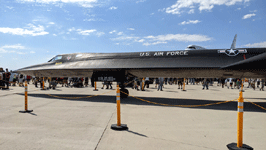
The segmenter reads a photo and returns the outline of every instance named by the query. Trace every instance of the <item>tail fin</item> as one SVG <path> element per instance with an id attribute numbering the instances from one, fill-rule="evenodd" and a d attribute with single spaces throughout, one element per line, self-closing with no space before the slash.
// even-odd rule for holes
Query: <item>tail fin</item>
<path id="1" fill-rule="evenodd" d="M 236 47 L 236 45 L 237 33 L 234 38 L 233 42 L 230 49 L 235 49 Z"/>

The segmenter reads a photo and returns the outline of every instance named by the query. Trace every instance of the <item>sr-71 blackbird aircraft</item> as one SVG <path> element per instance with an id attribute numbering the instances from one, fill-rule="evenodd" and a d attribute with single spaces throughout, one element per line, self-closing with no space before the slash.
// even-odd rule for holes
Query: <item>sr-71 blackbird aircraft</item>
<path id="1" fill-rule="evenodd" d="M 124 53 L 77 53 L 57 55 L 48 62 L 19 69 L 15 71 L 27 75 L 42 77 L 91 77 L 95 81 L 101 81 L 105 80 L 112 81 L 116 81 L 122 83 L 126 80 L 126 75 L 131 75 L 142 78 L 145 77 L 172 77 L 195 78 L 227 78 L 231 77 L 236 78 L 266 78 L 266 64 L 265 66 L 266 58 L 266 48 L 235 48 L 236 44 L 236 35 L 230 49 L 208 49 L 186 50 L 164 51 L 155 51 Z"/>

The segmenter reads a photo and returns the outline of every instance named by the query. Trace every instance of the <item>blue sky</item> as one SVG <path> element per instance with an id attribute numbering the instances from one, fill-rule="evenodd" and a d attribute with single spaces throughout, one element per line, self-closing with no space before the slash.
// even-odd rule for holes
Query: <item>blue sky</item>
<path id="1" fill-rule="evenodd" d="M 238 33 L 237 48 L 252 47 L 266 47 L 266 32 L 265 27 L 266 23 L 265 19 L 266 15 L 265 11 L 266 1 L 260 0 L 155 0 L 16 0 L 12 1 L 8 0 L 1 0 L 0 11 L 0 67 L 7 68 L 13 70 L 32 65 L 46 62 L 56 55 L 61 54 L 82 52 L 97 53 L 132 52 L 181 50 L 192 44 L 199 45 L 210 49 L 215 48 L 219 49 L 230 48 L 234 35 Z"/>

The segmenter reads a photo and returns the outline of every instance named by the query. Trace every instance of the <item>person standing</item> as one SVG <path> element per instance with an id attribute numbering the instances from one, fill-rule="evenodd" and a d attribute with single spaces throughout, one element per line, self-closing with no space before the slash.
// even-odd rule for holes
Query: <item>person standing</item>
<path id="1" fill-rule="evenodd" d="M 7 89 L 9 89 L 9 82 L 11 74 L 8 70 L 8 68 L 6 68 L 5 76 L 6 80 L 4 81 L 6 81 Z"/>
<path id="2" fill-rule="evenodd" d="M 94 79 L 95 78 L 91 77 L 91 87 L 94 87 Z"/>
<path id="3" fill-rule="evenodd" d="M 146 77 L 145 79 L 145 83 L 144 87 L 149 88 L 149 77 Z"/>
<path id="4" fill-rule="evenodd" d="M 156 78 L 155 81 L 155 88 L 157 88 L 157 86 L 159 83 L 159 78 Z"/>
<path id="5" fill-rule="evenodd" d="M 257 88 L 259 88 L 260 84 L 260 79 L 257 79 Z"/>
<path id="6" fill-rule="evenodd" d="M 4 73 L 2 73 L 0 72 L 0 89 L 3 88 L 5 86 L 4 79 L 3 79 L 3 75 Z M 1 70 L 0 70 L 1 71 Z"/>
<path id="7" fill-rule="evenodd" d="M 135 77 L 134 82 L 133 89 L 140 90 L 138 89 L 138 85 L 139 79 L 136 77 Z"/>
<path id="8" fill-rule="evenodd" d="M 229 81 L 229 86 L 227 86 L 228 90 L 230 85 L 231 89 L 233 89 L 232 85 L 233 87 L 233 79 L 232 78 L 228 78 L 227 81 L 228 83 Z"/>
<path id="9" fill-rule="evenodd" d="M 27 75 L 26 78 L 28 85 L 30 82 L 31 76 Z"/>
<path id="10" fill-rule="evenodd" d="M 178 78 L 178 89 L 180 89 L 180 86 L 182 90 L 182 87 L 184 79 L 182 78 Z"/>
<path id="11" fill-rule="evenodd" d="M 248 87 L 247 87 L 248 89 L 251 85 L 251 79 L 248 79 Z"/>
<path id="12" fill-rule="evenodd" d="M 159 77 L 159 81 L 158 92 L 159 90 L 164 91 L 162 89 L 164 81 L 164 78 L 163 77 Z"/>
<path id="13" fill-rule="evenodd" d="M 164 81 L 164 82 L 166 86 L 168 81 L 166 80 L 169 78 L 165 78 Z"/>
<path id="14" fill-rule="evenodd" d="M 89 81 L 88 77 L 85 77 L 85 87 L 88 87 L 88 83 Z"/>
<path id="15" fill-rule="evenodd" d="M 49 77 L 47 78 L 48 82 L 48 88 L 51 89 L 51 79 L 53 78 Z"/>
<path id="16" fill-rule="evenodd" d="M 16 81 L 17 75 L 15 73 L 13 76 L 13 82 L 12 86 L 16 86 Z"/>
<path id="17" fill-rule="evenodd" d="M 20 86 L 24 87 L 23 82 L 23 76 L 24 75 L 20 74 L 19 81 L 19 87 L 22 87 Z"/>
<path id="18" fill-rule="evenodd" d="M 221 78 L 222 89 L 223 88 L 224 88 L 226 78 L 225 80 L 225 78 Z"/>
<path id="19" fill-rule="evenodd" d="M 207 91 L 208 89 L 209 79 L 208 78 L 204 78 L 203 82 L 202 86 L 203 85 L 202 91 L 203 89 L 204 91 L 205 86 Z"/>
<path id="20" fill-rule="evenodd" d="M 260 90 L 264 91 L 265 80 L 263 79 L 261 79 L 261 86 Z"/>
<path id="21" fill-rule="evenodd" d="M 38 87 L 39 77 L 35 77 L 35 79 L 34 83 L 36 88 Z"/>

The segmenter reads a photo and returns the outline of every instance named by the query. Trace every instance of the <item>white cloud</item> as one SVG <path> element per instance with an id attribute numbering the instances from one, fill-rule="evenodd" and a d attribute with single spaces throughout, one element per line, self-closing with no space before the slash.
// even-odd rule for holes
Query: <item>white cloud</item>
<path id="1" fill-rule="evenodd" d="M 111 34 L 112 34 L 118 31 L 114 30 L 112 31 L 108 32 Z"/>
<path id="2" fill-rule="evenodd" d="M 83 7 L 90 8 L 95 7 L 93 6 L 97 5 L 98 0 L 16 0 L 19 2 L 23 3 L 27 2 L 32 3 L 50 4 L 53 4 L 57 6 L 62 7 L 63 2 L 65 4 L 77 4 Z"/>
<path id="3" fill-rule="evenodd" d="M 142 44 L 145 46 L 155 45 L 160 44 L 167 44 L 167 42 L 163 41 L 156 41 L 158 42 L 149 43 L 147 42 Z"/>
<path id="4" fill-rule="evenodd" d="M 1 47 L 1 48 L 6 49 L 25 49 L 25 47 L 23 46 L 20 45 L 22 44 L 18 44 L 14 45 L 6 45 Z"/>
<path id="5" fill-rule="evenodd" d="M 189 14 L 193 14 L 194 13 L 194 9 L 192 9 L 187 13 Z"/>
<path id="6" fill-rule="evenodd" d="M 192 24 L 196 24 L 202 21 L 196 20 L 190 20 L 188 21 L 184 21 L 178 24 L 181 25 Z"/>
<path id="7" fill-rule="evenodd" d="M 104 32 L 98 32 L 95 34 L 99 37 L 105 34 Z"/>
<path id="8" fill-rule="evenodd" d="M 108 9 L 112 10 L 116 10 L 118 7 L 113 6 Z"/>
<path id="9" fill-rule="evenodd" d="M 78 34 L 85 35 L 90 35 L 92 33 L 98 31 L 96 29 L 86 30 L 77 29 L 76 32 L 77 30 Z"/>
<path id="10" fill-rule="evenodd" d="M 104 32 L 99 32 L 95 29 L 85 30 L 79 29 L 75 29 L 77 28 L 73 27 L 67 30 L 70 31 L 66 33 L 69 34 L 71 33 L 69 32 L 75 32 L 80 35 L 84 35 L 87 36 L 93 34 L 99 37 L 105 34 Z M 73 38 L 70 40 L 77 40 L 77 38 Z M 67 39 L 66 36 L 65 39 Z M 55 34 L 54 36 L 56 36 Z"/>
<path id="11" fill-rule="evenodd" d="M 252 13 L 257 12 L 257 10 L 252 10 L 254 11 L 249 11 Z"/>
<path id="12" fill-rule="evenodd" d="M 9 51 L 4 49 L 0 47 L 0 53 L 15 53 L 15 51 L 10 51 L 9 49 Z"/>
<path id="13" fill-rule="evenodd" d="M 16 44 L 14 45 L 5 45 L 1 47 L 0 48 L 0 53 L 11 53 L 22 54 L 26 54 L 26 52 L 22 52 L 19 50 L 26 49 L 25 47 L 20 44 Z"/>
<path id="14" fill-rule="evenodd" d="M 140 38 L 139 37 L 131 36 L 121 36 L 119 37 L 110 39 L 112 40 L 116 40 L 120 41 L 125 40 L 132 40 L 136 41 Z"/>
<path id="15" fill-rule="evenodd" d="M 187 41 L 199 42 L 211 40 L 212 39 L 208 37 L 203 35 L 199 35 L 193 34 L 194 35 L 182 34 L 169 34 L 165 35 L 151 36 L 149 36 L 145 37 L 148 38 L 155 40 L 162 41 L 172 41 L 170 40 L 178 41 L 182 41 L 189 42 Z"/>
<path id="16" fill-rule="evenodd" d="M 86 18 L 88 19 L 83 19 L 83 21 L 90 21 L 88 22 L 95 21 L 106 21 L 104 19 L 100 18 Z"/>
<path id="17" fill-rule="evenodd" d="M 244 2 L 245 3 L 250 1 L 248 0 L 177 0 L 177 2 L 173 5 L 164 9 L 160 9 L 159 11 L 163 11 L 165 10 L 166 13 L 175 14 L 180 14 L 186 11 L 183 10 L 190 9 L 188 12 L 191 13 L 193 12 L 194 14 L 194 10 L 191 9 L 197 7 L 198 7 L 199 11 L 201 11 L 205 10 L 209 11 L 213 9 L 215 5 L 222 5 L 231 6 L 237 4 L 235 3 L 240 3 Z"/>
<path id="18" fill-rule="evenodd" d="M 266 41 L 263 42 L 250 44 L 244 45 L 247 47 L 266 47 Z"/>
<path id="19" fill-rule="evenodd" d="M 117 35 L 122 35 L 123 33 L 124 32 L 121 32 L 117 33 Z"/>
<path id="20" fill-rule="evenodd" d="M 139 39 L 141 40 L 136 41 L 141 43 L 145 41 L 144 39 L 143 39 Z"/>
<path id="21" fill-rule="evenodd" d="M 6 7 L 6 8 L 11 9 L 13 9 L 15 7 L 7 6 Z"/>
<path id="22" fill-rule="evenodd" d="M 165 35 L 159 35 L 155 36 L 151 35 L 144 37 L 130 36 L 126 36 L 126 35 L 115 38 L 110 39 L 116 41 L 125 41 L 130 42 L 128 41 L 135 42 L 143 43 L 143 45 L 148 46 L 150 45 L 165 44 L 170 41 L 188 42 L 199 42 L 208 41 L 213 39 L 205 35 L 201 35 L 193 34 L 192 35 L 186 34 L 167 34 Z M 145 40 L 145 44 L 144 42 Z"/>
<path id="23" fill-rule="evenodd" d="M 49 34 L 50 33 L 43 30 L 45 30 L 43 26 L 40 25 L 36 26 L 32 24 L 28 24 L 28 26 L 23 28 L 14 28 L 4 27 L 0 27 L 0 32 L 5 33 L 7 33 L 15 35 L 26 35 L 37 36 Z"/>
<path id="24" fill-rule="evenodd" d="M 257 15 L 253 13 L 251 14 L 247 14 L 242 17 L 242 19 L 247 19 L 253 17 L 251 16 L 255 16 Z"/>
<path id="25" fill-rule="evenodd" d="M 75 27 L 73 27 L 67 30 L 70 32 L 77 30 L 75 28 Z"/>
<path id="26" fill-rule="evenodd" d="M 127 28 L 127 30 L 136 30 L 133 28 Z"/>
<path id="27" fill-rule="evenodd" d="M 24 52 L 15 52 L 18 54 L 23 55 L 27 53 Z"/>
<path id="28" fill-rule="evenodd" d="M 168 40 L 169 41 L 173 41 L 188 42 L 199 42 L 208 41 L 212 39 L 207 36 L 203 35 L 191 34 L 193 35 L 183 34 L 167 34 L 167 35 L 149 36 L 144 37 L 150 41 L 145 43 L 142 45 L 147 45 L 145 46 L 151 45 L 162 44 L 166 44 Z"/>
<path id="29" fill-rule="evenodd" d="M 48 24 L 52 25 L 56 24 L 54 22 L 49 22 Z"/>
<path id="30" fill-rule="evenodd" d="M 32 52 L 32 54 L 36 52 L 34 51 L 30 51 L 31 54 Z"/>
<path id="31" fill-rule="evenodd" d="M 137 0 L 136 3 L 145 2 L 147 0 Z"/>

